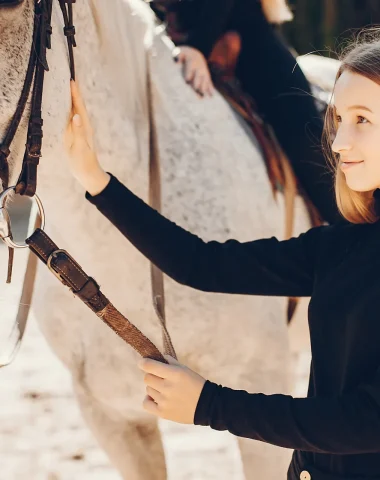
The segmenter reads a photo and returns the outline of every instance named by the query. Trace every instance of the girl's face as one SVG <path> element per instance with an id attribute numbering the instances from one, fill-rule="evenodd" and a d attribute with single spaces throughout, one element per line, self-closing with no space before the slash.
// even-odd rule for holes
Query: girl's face
<path id="1" fill-rule="evenodd" d="M 339 167 L 344 173 L 348 187 L 355 191 L 362 192 L 372 191 L 380 186 L 380 85 L 365 77 L 345 70 L 336 83 L 334 98 L 334 107 L 336 119 L 338 126 L 337 134 L 332 146 L 333 151 L 340 155 Z"/>

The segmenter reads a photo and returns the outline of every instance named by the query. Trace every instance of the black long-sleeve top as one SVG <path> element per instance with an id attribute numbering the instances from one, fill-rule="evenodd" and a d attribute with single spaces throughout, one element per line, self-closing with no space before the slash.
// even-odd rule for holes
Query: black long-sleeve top
<path id="1" fill-rule="evenodd" d="M 308 315 L 312 354 L 309 388 L 307 398 L 293 398 L 287 395 L 267 395 L 234 390 L 207 381 L 198 402 L 194 422 L 218 430 L 228 430 L 233 434 L 296 450 L 298 455 L 316 467 L 335 474 L 365 477 L 380 476 L 380 257 L 380 223 L 359 225 L 341 224 L 314 228 L 296 238 L 285 241 L 269 238 L 243 243 L 233 240 L 222 243 L 212 241 L 207 243 L 168 220 L 152 209 L 118 181 L 114 176 L 100 195 L 87 197 L 145 256 L 176 281 L 202 291 L 254 295 L 311 297 Z"/>
<path id="2" fill-rule="evenodd" d="M 218 38 L 223 34 L 231 20 L 231 14 L 238 2 L 243 3 L 248 1 L 253 4 L 259 0 L 188 0 L 190 1 L 180 3 L 178 7 L 178 16 L 183 28 L 188 32 L 188 37 L 185 44 L 192 46 L 202 52 L 207 58 L 211 52 Z"/>

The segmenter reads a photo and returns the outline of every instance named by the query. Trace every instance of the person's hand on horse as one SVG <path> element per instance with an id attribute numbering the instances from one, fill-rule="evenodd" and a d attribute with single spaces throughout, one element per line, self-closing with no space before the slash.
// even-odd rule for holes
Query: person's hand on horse
<path id="1" fill-rule="evenodd" d="M 182 46 L 176 49 L 175 57 L 176 61 L 183 65 L 183 73 L 186 82 L 191 85 L 196 92 L 202 97 L 206 95 L 212 96 L 214 88 L 212 83 L 211 76 L 206 59 L 200 51 L 190 46 Z"/>
<path id="2" fill-rule="evenodd" d="M 147 395 L 143 402 L 143 406 L 146 411 L 156 416 L 179 423 L 188 424 L 194 424 L 194 416 L 200 395 L 206 380 L 202 377 L 179 362 L 170 356 L 165 355 L 165 359 L 169 362 L 169 365 L 150 359 L 144 359 L 140 361 L 139 366 L 145 373 L 144 380 Z"/>
<path id="3" fill-rule="evenodd" d="M 69 167 L 71 172 L 76 179 L 91 195 L 95 195 L 101 192 L 107 185 L 110 179 L 109 174 L 104 171 L 100 165 L 94 147 L 93 132 L 88 114 L 83 100 L 80 94 L 78 87 L 74 81 L 71 81 L 72 109 L 65 136 L 65 144 L 69 155 Z"/>

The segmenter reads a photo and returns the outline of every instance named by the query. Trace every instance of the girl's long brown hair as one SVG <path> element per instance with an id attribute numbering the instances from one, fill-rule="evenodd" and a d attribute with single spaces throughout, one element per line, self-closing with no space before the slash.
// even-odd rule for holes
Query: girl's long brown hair
<path id="1" fill-rule="evenodd" d="M 335 118 L 333 106 L 331 102 L 326 111 L 323 139 L 323 143 L 325 154 L 333 171 L 335 179 L 335 190 L 337 205 L 340 212 L 344 218 L 353 223 L 373 223 L 380 219 L 375 211 L 374 204 L 373 192 L 356 192 L 349 188 L 346 182 L 345 176 L 339 167 L 339 154 L 334 153 L 331 147 L 337 131 L 337 124 Z M 336 82 L 345 70 L 364 76 L 380 85 L 380 28 L 373 28 L 362 31 L 350 45 L 344 49 L 340 57 L 341 65 L 337 74 Z"/>

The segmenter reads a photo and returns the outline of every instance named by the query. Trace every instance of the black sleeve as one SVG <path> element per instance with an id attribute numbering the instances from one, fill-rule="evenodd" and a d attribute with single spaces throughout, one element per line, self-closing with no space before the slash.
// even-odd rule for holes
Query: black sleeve
<path id="1" fill-rule="evenodd" d="M 227 430 L 235 435 L 265 442 L 281 447 L 318 453 L 343 454 L 379 453 L 380 447 L 380 370 L 371 383 L 361 385 L 350 393 L 332 397 L 293 398 L 285 395 L 250 394 L 244 391 L 229 389 L 207 381 L 200 396 L 195 414 L 194 423 L 198 425 L 204 425 L 220 431 Z"/>
<path id="2" fill-rule="evenodd" d="M 202 4 L 195 27 L 189 34 L 186 44 L 198 49 L 204 54 L 206 58 L 209 56 L 217 40 L 221 36 L 228 21 L 235 2 L 239 0 L 204 0 L 201 2 L 197 2 Z"/>
<path id="3" fill-rule="evenodd" d="M 214 241 L 206 242 L 168 220 L 157 212 L 136 196 L 112 175 L 109 184 L 99 195 L 92 196 L 87 193 L 85 197 L 99 209 L 140 252 L 165 273 L 178 282 L 202 291 L 228 293 L 282 296 L 311 296 L 314 278 L 314 264 L 323 230 L 333 227 L 317 227 L 298 237 L 285 241 L 278 241 L 275 237 L 243 243 L 233 240 L 222 243 Z"/>

